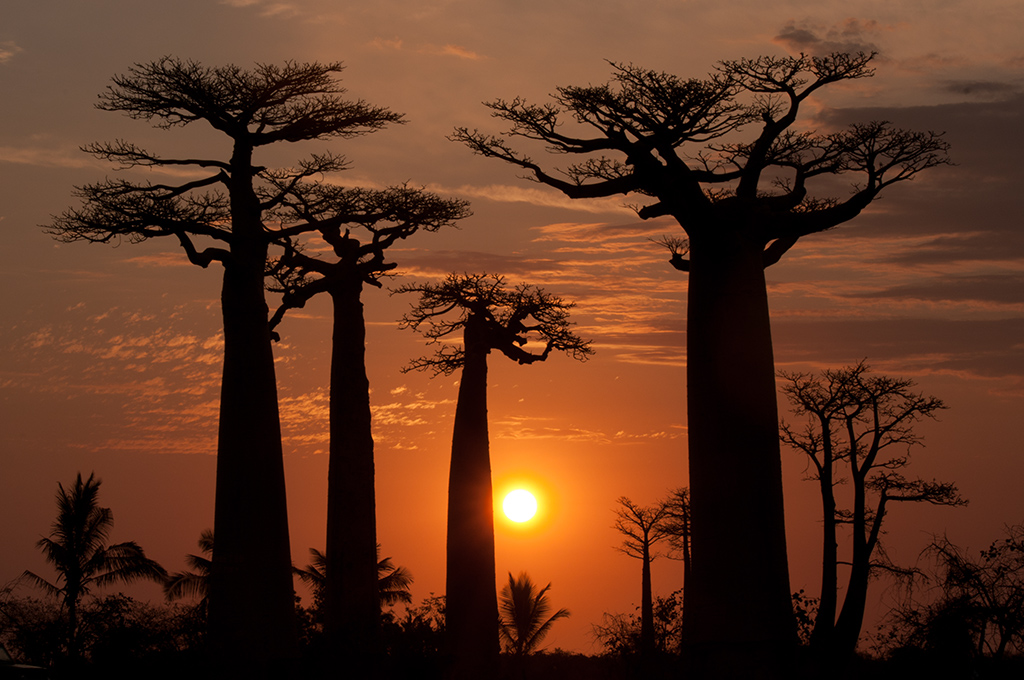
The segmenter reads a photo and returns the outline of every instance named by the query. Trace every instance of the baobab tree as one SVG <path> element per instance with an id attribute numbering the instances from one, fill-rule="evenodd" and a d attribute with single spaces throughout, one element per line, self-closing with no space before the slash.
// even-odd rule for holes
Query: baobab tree
<path id="1" fill-rule="evenodd" d="M 687 337 L 687 413 L 693 556 L 688 639 L 702 651 L 690 656 L 738 663 L 734 672 L 720 666 L 716 673 L 747 675 L 741 663 L 784 656 L 796 641 L 788 577 L 775 375 L 764 269 L 775 263 L 801 239 L 853 219 L 885 189 L 947 161 L 947 144 L 938 133 L 905 131 L 882 121 L 855 124 L 844 130 L 816 132 L 796 127 L 803 102 L 826 86 L 872 76 L 871 55 L 835 53 L 824 57 L 763 57 L 722 62 L 708 77 L 687 79 L 626 64 L 613 64 L 613 79 L 605 85 L 559 87 L 548 104 L 533 104 L 521 98 L 489 102 L 492 115 L 508 125 L 500 136 L 458 127 L 452 137 L 478 154 L 501 160 L 528 172 L 528 177 L 576 199 L 629 195 L 637 197 L 636 213 L 643 219 L 669 216 L 681 226 L 687 237 L 671 236 L 663 242 L 672 250 L 671 265 L 688 274 Z M 811 197 L 809 185 L 818 177 L 850 176 L 853 191 L 845 198 Z M 555 154 L 581 159 L 556 171 L 545 169 L 517 144 L 539 143 Z M 749 576 L 751 560 L 759 565 L 756 579 Z M 744 540 L 736 540 L 736 527 L 744 527 Z"/>
<path id="2" fill-rule="evenodd" d="M 651 564 L 656 557 L 654 549 L 657 544 L 671 537 L 667 530 L 668 510 L 666 503 L 660 502 L 650 506 L 640 506 L 624 496 L 618 499 L 619 507 L 615 509 L 616 519 L 613 526 L 624 537 L 621 545 L 616 548 L 627 556 L 640 560 L 642 565 L 640 649 L 641 655 L 649 658 L 655 650 L 653 594 L 652 595 Z"/>
<path id="3" fill-rule="evenodd" d="M 784 382 L 781 390 L 789 399 L 794 415 L 806 417 L 804 429 L 782 423 L 781 441 L 808 457 L 809 479 L 818 483 L 823 509 L 822 582 L 817 616 L 810 640 L 814 649 L 840 663 L 853 654 L 860 636 L 871 572 L 879 566 L 876 556 L 885 517 L 893 503 L 926 503 L 943 506 L 966 505 L 954 483 L 909 478 L 904 475 L 913 449 L 922 443 L 913 426 L 946 407 L 940 399 L 913 392 L 913 380 L 869 374 L 870 368 L 862 362 L 839 369 L 826 369 L 819 375 L 780 372 Z M 841 610 L 838 606 L 838 528 L 842 523 L 850 527 L 850 568 Z M 840 504 L 836 491 L 842 483 L 849 488 L 847 503 Z"/>
<path id="4" fill-rule="evenodd" d="M 342 65 L 288 62 L 282 66 L 259 64 L 249 71 L 233 65 L 212 68 L 168 57 L 134 66 L 99 96 L 98 108 L 150 122 L 157 128 L 172 129 L 201 122 L 229 138 L 229 156 L 176 157 L 157 155 L 124 140 L 87 145 L 84 150 L 123 169 L 150 172 L 79 187 L 76 192 L 83 204 L 56 217 L 48 229 L 58 240 L 117 244 L 167 236 L 177 242 L 190 262 L 204 268 L 216 263 L 223 267 L 221 302 L 225 340 L 218 438 L 214 529 L 217 539 L 209 587 L 210 646 L 220 660 L 266 672 L 274 663 L 298 656 L 293 596 L 283 460 L 274 361 L 264 284 L 270 245 L 312 228 L 281 203 L 295 187 L 346 167 L 345 158 L 330 152 L 310 156 L 292 168 L 270 169 L 257 162 L 257 151 L 271 144 L 355 137 L 401 121 L 400 114 L 346 98 L 337 77 Z"/>
<path id="5" fill-rule="evenodd" d="M 674 554 L 669 556 L 682 562 L 683 572 L 682 614 L 684 619 L 684 624 L 680 627 L 682 648 L 686 648 L 685 636 L 687 629 L 685 622 L 692 562 L 691 547 L 691 523 L 690 496 L 688 487 L 681 487 L 671 491 L 665 502 L 666 514 L 664 529 L 667 534 Z"/>
<path id="6" fill-rule="evenodd" d="M 428 370 L 445 376 L 461 370 L 453 433 L 448 496 L 446 566 L 446 630 L 453 659 L 452 676 L 460 680 L 493 677 L 498 654 L 498 617 L 494 547 L 493 506 L 487 411 L 487 358 L 493 349 L 522 365 L 546 360 L 553 350 L 583 361 L 593 352 L 588 343 L 572 332 L 568 314 L 574 305 L 524 284 L 508 288 L 501 276 L 451 274 L 439 283 L 408 284 L 395 291 L 421 295 L 401 321 L 401 327 L 418 331 L 439 348 L 434 355 L 413 360 L 405 370 Z M 461 331 L 462 345 L 441 341 Z M 531 339 L 543 346 L 533 352 L 529 345 Z"/>
<path id="7" fill-rule="evenodd" d="M 362 293 L 366 285 L 381 287 L 381 278 L 398 266 L 384 257 L 388 248 L 420 231 L 434 232 L 470 214 L 465 201 L 444 198 L 416 188 L 401 186 L 378 190 L 302 183 L 280 186 L 282 210 L 286 210 L 333 249 L 334 261 L 312 256 L 302 249 L 298 234 L 284 244 L 284 253 L 275 264 L 276 289 L 283 293 L 282 302 L 270 321 L 275 329 L 289 308 L 302 307 L 314 296 L 326 292 L 332 300 L 333 322 L 329 401 L 329 449 L 326 556 L 334 566 L 323 584 L 322 603 L 327 648 L 348 666 L 369 667 L 380 648 L 380 601 L 378 589 L 374 453 L 369 383 L 365 361 L 365 323 Z"/>

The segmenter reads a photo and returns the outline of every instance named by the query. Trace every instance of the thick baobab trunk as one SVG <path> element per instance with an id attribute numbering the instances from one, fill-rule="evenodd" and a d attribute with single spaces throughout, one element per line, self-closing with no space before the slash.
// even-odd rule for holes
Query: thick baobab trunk
<path id="1" fill-rule="evenodd" d="M 209 627 L 211 648 L 221 663 L 251 665 L 259 670 L 298 656 L 283 460 L 275 374 L 263 280 L 266 247 L 239 238 L 225 267 L 222 294 L 224 329 L 224 359 L 219 428 L 214 528 L 216 543 L 212 567 L 209 600 Z"/>
<path id="2" fill-rule="evenodd" d="M 498 615 L 495 578 L 493 506 L 487 415 L 487 344 L 478 337 L 482 329 L 471 319 L 465 327 L 465 362 L 462 370 L 453 433 L 448 496 L 446 597 L 446 627 L 452 661 L 451 677 L 457 680 L 475 680 L 494 676 L 498 655 Z"/>
<path id="3" fill-rule="evenodd" d="M 715 666 L 717 677 L 770 677 L 795 644 L 796 636 L 789 584 L 774 364 L 761 246 L 734 235 L 691 234 L 687 337 L 687 381 L 689 459 L 692 527 L 692 565 L 688 588 L 687 639 L 699 665 L 702 659 Z"/>
<path id="4" fill-rule="evenodd" d="M 365 324 L 360 296 L 362 284 L 356 276 L 350 281 L 341 282 L 330 290 L 334 312 L 330 397 L 330 458 L 329 462 L 326 557 L 325 627 L 329 646 L 348 669 L 358 668 L 369 671 L 380 646 L 380 611 L 377 584 L 374 456 L 368 381 L 365 365 Z"/>

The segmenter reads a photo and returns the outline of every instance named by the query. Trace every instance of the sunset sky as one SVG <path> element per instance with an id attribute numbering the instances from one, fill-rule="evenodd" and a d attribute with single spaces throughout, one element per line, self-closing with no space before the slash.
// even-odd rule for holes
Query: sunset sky
<path id="1" fill-rule="evenodd" d="M 349 157 L 352 166 L 336 181 L 375 188 L 404 182 L 471 201 L 474 214 L 454 230 L 420 235 L 388 252 L 401 266 L 392 286 L 460 271 L 498 273 L 574 300 L 578 334 L 593 340 L 596 355 L 584 364 L 556 355 L 545 363 L 519 367 L 498 354 L 490 359 L 491 454 L 496 493 L 524 483 L 539 495 L 539 518 L 519 526 L 496 517 L 498 579 L 527 570 L 572 617 L 554 626 L 550 646 L 595 653 L 591 630 L 605 612 L 629 612 L 640 602 L 640 564 L 613 549 L 621 540 L 612 528 L 617 497 L 648 505 L 686 483 L 685 318 L 686 279 L 650 239 L 682 232 L 671 220 L 642 221 L 618 199 L 574 202 L 446 139 L 455 126 L 500 131 L 480 102 L 520 95 L 540 103 L 558 86 L 606 82 L 612 61 L 701 78 L 722 59 L 844 50 L 878 52 L 876 77 L 828 89 L 803 112 L 807 126 L 824 132 L 852 121 L 883 119 L 905 127 L 946 132 L 955 166 L 935 169 L 889 190 L 857 220 L 802 242 L 767 273 L 778 369 L 809 371 L 866 361 L 879 372 L 911 378 L 950 408 L 920 428 L 927 446 L 916 451 L 911 472 L 959 484 L 968 508 L 895 507 L 887 519 L 889 555 L 909 565 L 934 533 L 978 550 L 998 537 L 1004 525 L 1024 521 L 1024 451 L 1019 430 L 1024 409 L 1024 5 L 1017 0 L 794 1 L 598 0 L 380 0 L 370 3 L 319 0 L 9 1 L 0 8 L 0 280 L 4 292 L 0 330 L 0 588 L 27 569 L 50 575 L 34 543 L 49 532 L 57 484 L 94 471 L 103 481 L 101 501 L 115 512 L 113 541 L 136 540 L 170 571 L 179 570 L 212 518 L 221 343 L 218 269 L 193 268 L 170 240 L 110 246 L 56 243 L 39 227 L 74 202 L 73 187 L 112 175 L 112 168 L 78 150 L 89 142 L 124 138 L 165 156 L 196 148 L 224 158 L 227 140 L 197 125 L 165 132 L 92 106 L 114 75 L 169 54 L 209 65 L 341 60 L 349 95 L 405 114 L 407 122 L 356 140 L 268 149 L 264 163 L 284 166 L 325 147 Z M 420 338 L 395 324 L 412 301 L 376 288 L 365 293 L 377 468 L 378 533 L 383 553 L 412 571 L 414 600 L 444 591 L 445 493 L 457 380 L 399 370 L 426 350 Z M 285 320 L 277 353 L 293 558 L 299 566 L 325 541 L 329 303 L 319 299 Z M 784 450 L 792 586 L 817 594 L 820 510 L 798 454 Z M 667 595 L 681 585 L 680 563 L 660 558 L 653 565 L 655 594 Z M 870 599 L 884 602 L 886 581 L 876 581 Z M 536 155 L 548 167 L 563 159 Z"/>

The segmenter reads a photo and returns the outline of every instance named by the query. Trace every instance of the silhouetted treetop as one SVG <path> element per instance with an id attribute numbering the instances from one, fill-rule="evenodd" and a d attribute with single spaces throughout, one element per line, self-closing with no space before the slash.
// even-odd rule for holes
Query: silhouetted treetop
<path id="1" fill-rule="evenodd" d="M 258 64 L 249 71 L 235 65 L 205 67 L 196 62 L 168 56 L 147 64 L 135 64 L 126 75 L 115 76 L 96 104 L 100 110 L 125 112 L 131 118 L 150 121 L 157 127 L 166 129 L 202 120 L 233 138 L 248 139 L 254 147 L 284 141 L 298 141 L 352 136 L 382 128 L 385 124 L 402 122 L 402 116 L 384 108 L 372 106 L 361 100 L 350 101 L 343 98 L 345 91 L 334 76 L 344 70 L 340 61 L 326 64 L 287 62 L 282 65 Z"/>
<path id="2" fill-rule="evenodd" d="M 466 330 L 466 342 L 479 341 L 486 347 L 485 352 L 495 349 L 521 364 L 544 361 L 553 350 L 564 352 L 576 360 L 585 361 L 593 352 L 589 343 L 570 330 L 569 312 L 575 305 L 527 284 L 506 288 L 504 277 L 484 274 L 450 274 L 442 282 L 404 285 L 396 289 L 396 293 L 417 292 L 421 296 L 400 322 L 400 327 L 419 331 L 430 343 L 440 345 L 434 356 L 415 359 L 404 370 L 432 370 L 436 373 L 449 375 L 462 366 L 465 358 L 465 346 L 444 343 L 443 339 L 460 330 Z M 538 354 L 524 348 L 531 339 L 543 342 L 544 348 Z"/>
<path id="3" fill-rule="evenodd" d="M 846 130 L 824 133 L 793 130 L 801 105 L 809 96 L 828 84 L 872 76 L 872 54 L 835 53 L 824 57 L 764 57 L 723 62 L 705 79 L 684 79 L 671 74 L 615 63 L 609 84 L 557 88 L 552 103 L 537 105 L 520 98 L 490 102 L 491 115 L 509 123 L 502 136 L 457 127 L 452 137 L 479 154 L 500 159 L 530 171 L 529 179 L 554 187 L 573 199 L 637 193 L 655 200 L 635 208 L 642 219 L 672 214 L 688 232 L 707 228 L 712 206 L 735 212 L 734 219 L 754 208 L 758 223 L 742 225 L 765 243 L 781 238 L 772 263 L 801 236 L 828 229 L 855 216 L 887 185 L 909 179 L 927 167 L 948 163 L 947 144 L 939 133 L 906 131 L 880 121 L 852 125 Z M 551 153 L 584 155 L 587 159 L 554 171 L 546 170 L 510 142 L 515 137 L 542 142 Z M 845 199 L 810 197 L 806 181 L 818 175 L 850 174 L 854 193 Z M 761 129 L 748 141 L 734 142 L 735 134 L 756 123 Z M 715 211 L 718 220 L 729 215 Z"/>
<path id="4" fill-rule="evenodd" d="M 158 236 L 176 236 L 192 263 L 205 267 L 214 261 L 229 262 L 232 248 L 223 245 L 200 250 L 193 241 L 194 236 L 225 243 L 240 229 L 268 243 L 316 229 L 327 220 L 326 210 L 334 209 L 333 223 L 340 224 L 356 218 L 346 211 L 368 209 L 362 202 L 362 193 L 320 185 L 319 176 L 347 168 L 345 157 L 329 152 L 309 155 L 293 167 L 272 169 L 254 163 L 254 149 L 277 142 L 294 142 L 358 136 L 402 121 L 402 115 L 358 100 L 346 100 L 335 75 L 342 70 L 341 64 L 287 63 L 282 66 L 257 64 L 251 71 L 234 66 L 204 67 L 194 62 L 167 57 L 148 64 L 136 64 L 127 75 L 117 76 L 96 105 L 102 110 L 123 112 L 132 118 L 150 121 L 155 127 L 168 128 L 203 121 L 233 139 L 231 156 L 219 158 L 163 157 L 124 140 L 88 144 L 82 150 L 125 168 L 189 167 L 207 173 L 180 183 L 159 183 L 109 179 L 75 189 L 84 206 L 57 216 L 47 230 L 60 241 L 135 242 Z"/>
<path id="5" fill-rule="evenodd" d="M 460 199 L 445 198 L 421 189 L 404 185 L 383 189 L 347 188 L 335 185 L 302 183 L 281 190 L 287 194 L 281 201 L 281 210 L 298 219 L 310 230 L 315 231 L 332 249 L 337 259 L 332 261 L 310 255 L 308 247 L 294 239 L 283 239 L 284 254 L 272 264 L 272 273 L 276 281 L 273 290 L 283 293 L 282 303 L 271 319 L 271 326 L 275 327 L 289 308 L 302 307 L 313 296 L 351 282 L 381 287 L 380 279 L 396 267 L 398 263 L 385 261 L 386 249 L 419 231 L 434 232 L 470 215 L 468 203 Z"/>

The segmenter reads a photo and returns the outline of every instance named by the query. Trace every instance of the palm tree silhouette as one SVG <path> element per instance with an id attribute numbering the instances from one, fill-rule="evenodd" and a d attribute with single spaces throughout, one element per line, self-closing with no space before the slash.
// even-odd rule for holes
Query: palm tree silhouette
<path id="1" fill-rule="evenodd" d="M 551 587 L 550 583 L 538 590 L 527 573 L 523 572 L 516 578 L 509 572 L 508 584 L 501 591 L 499 607 L 500 613 L 500 635 L 507 652 L 518 658 L 525 656 L 533 652 L 548 633 L 556 620 L 570 616 L 569 610 L 562 608 L 547 618 L 547 614 L 552 609 L 546 593 Z"/>
<path id="2" fill-rule="evenodd" d="M 411 603 L 412 599 L 409 590 L 414 578 L 406 568 L 394 565 L 390 557 L 380 558 L 380 544 L 376 544 L 377 559 L 378 594 L 381 607 L 400 603 Z M 304 583 L 311 587 L 315 603 L 319 606 L 322 602 L 326 587 L 328 561 L 325 552 L 310 547 L 311 563 L 304 568 L 293 568 L 293 572 Z"/>
<path id="3" fill-rule="evenodd" d="M 164 583 L 164 592 L 168 601 L 189 597 L 201 597 L 199 605 L 205 608 L 208 593 L 214 541 L 214 535 L 212 530 L 208 529 L 202 532 L 198 542 L 202 555 L 190 554 L 186 556 L 186 563 L 192 570 L 171 574 Z"/>
<path id="4" fill-rule="evenodd" d="M 100 587 L 118 582 L 127 583 L 140 579 L 149 579 L 163 583 L 167 577 L 166 570 L 156 562 L 146 557 L 142 548 L 134 540 L 111 545 L 106 544 L 113 520 L 111 509 L 98 506 L 98 490 L 101 482 L 92 472 L 85 482 L 79 472 L 71 489 L 65 489 L 59 482 L 56 497 L 58 512 L 49 537 L 42 538 L 36 543 L 49 563 L 53 564 L 59 576 L 53 583 L 26 569 L 22 577 L 51 595 L 60 599 L 67 616 L 66 651 L 69 659 L 76 660 L 80 657 L 78 612 L 82 598 L 88 594 L 93 586 Z"/>

